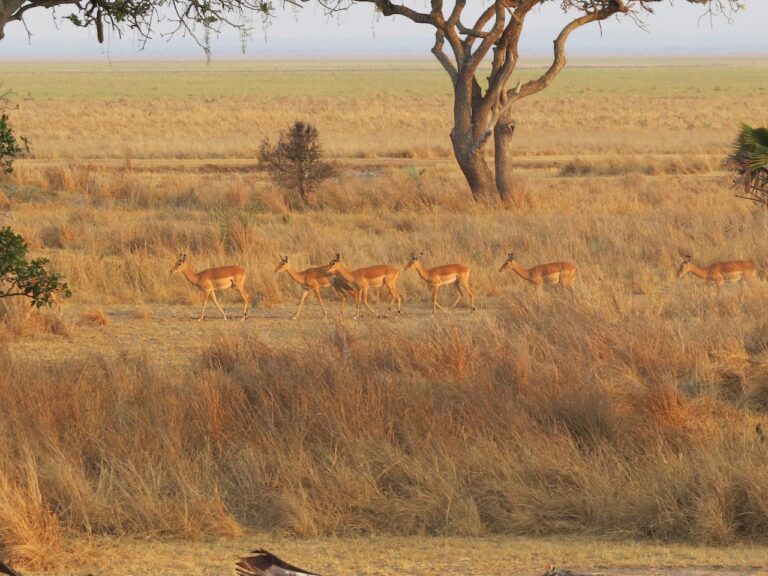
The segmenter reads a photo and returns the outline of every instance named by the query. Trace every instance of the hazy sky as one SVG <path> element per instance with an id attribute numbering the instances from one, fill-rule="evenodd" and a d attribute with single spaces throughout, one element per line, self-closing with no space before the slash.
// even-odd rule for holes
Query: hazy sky
<path id="1" fill-rule="evenodd" d="M 213 41 L 214 57 L 251 58 L 287 56 L 304 57 L 321 57 L 329 55 L 392 56 L 427 55 L 434 37 L 430 27 L 414 24 L 400 17 L 375 17 L 371 4 L 356 5 L 340 17 L 328 19 L 314 3 L 300 9 L 281 12 L 268 29 L 266 42 L 258 20 L 244 56 L 240 52 L 240 42 L 236 33 L 228 31 Z M 648 20 L 648 31 L 642 30 L 626 18 L 608 20 L 601 28 L 592 24 L 574 32 L 569 42 L 569 52 L 574 55 L 607 56 L 627 56 L 635 54 L 709 55 L 707 56 L 742 54 L 768 55 L 768 0 L 745 0 L 747 8 L 735 16 L 731 25 L 722 16 L 712 21 L 703 17 L 703 7 L 676 0 L 673 6 L 664 2 Z M 57 9 L 58 21 L 54 23 L 51 10 L 40 9 L 29 11 L 27 21 L 33 36 L 30 43 L 22 24 L 11 23 L 5 28 L 6 37 L 0 44 L 0 53 L 5 58 L 121 58 L 142 59 L 201 57 L 201 53 L 191 40 L 182 38 L 168 42 L 157 37 L 141 52 L 136 36 L 129 32 L 122 40 L 111 34 L 104 46 L 98 45 L 93 31 L 78 29 L 61 17 L 69 13 L 69 8 Z M 566 21 L 556 2 L 549 2 L 546 7 L 529 15 L 521 45 L 521 57 L 551 55 L 552 39 Z M 417 0 L 414 6 L 427 6 L 425 1 Z"/>

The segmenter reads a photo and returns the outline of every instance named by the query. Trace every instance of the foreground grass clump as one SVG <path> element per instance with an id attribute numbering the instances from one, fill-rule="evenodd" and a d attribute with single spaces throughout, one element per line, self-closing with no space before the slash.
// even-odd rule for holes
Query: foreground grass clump
<path id="1" fill-rule="evenodd" d="M 572 323 L 543 319 L 537 331 L 525 330 L 516 315 L 469 324 L 459 321 L 429 327 L 419 336 L 405 336 L 398 327 L 378 327 L 374 338 L 354 337 L 339 324 L 305 350 L 269 348 L 257 339 L 222 339 L 186 374 L 171 372 L 149 357 L 126 355 L 108 363 L 95 355 L 89 362 L 40 365 L 3 358 L 0 373 L 0 412 L 5 432 L 0 443 L 0 503 L 0 548 L 5 556 L 35 559 L 42 551 L 55 549 L 62 533 L 174 536 L 233 535 L 244 529 L 288 531 L 302 536 L 385 533 L 397 535 L 571 534 L 624 535 L 705 543 L 764 538 L 768 529 L 767 448 L 755 435 L 753 420 L 716 395 L 689 396 L 679 386 L 696 371 L 680 339 L 655 348 L 642 327 L 614 323 L 598 308 L 582 312 Z M 589 338 L 583 322 L 603 321 L 605 328 L 600 338 Z M 575 305 L 565 300 L 552 304 L 571 314 Z"/>

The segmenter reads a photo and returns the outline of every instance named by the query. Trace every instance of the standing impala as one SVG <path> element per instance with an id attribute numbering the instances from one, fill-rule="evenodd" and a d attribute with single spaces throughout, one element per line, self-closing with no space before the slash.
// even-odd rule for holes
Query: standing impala
<path id="1" fill-rule="evenodd" d="M 373 314 L 378 317 L 378 315 L 368 303 L 368 289 L 386 286 L 391 296 L 388 312 L 391 308 L 392 302 L 396 304 L 398 318 L 401 312 L 401 298 L 397 289 L 397 280 L 400 272 L 397 268 L 387 265 L 376 265 L 351 271 L 342 264 L 339 253 L 330 263 L 328 270 L 356 289 L 356 305 L 357 309 L 356 318 L 361 316 L 361 300 Z"/>
<path id="2" fill-rule="evenodd" d="M 215 291 L 233 288 L 240 293 L 244 303 L 242 321 L 247 317 L 250 300 L 250 297 L 244 286 L 247 274 L 244 268 L 232 265 L 207 269 L 196 273 L 191 268 L 186 254 L 180 254 L 179 258 L 171 270 L 171 274 L 181 272 L 189 282 L 204 293 L 201 315 L 199 321 L 203 320 L 208 299 L 210 296 L 226 321 L 226 314 L 217 301 Z"/>
<path id="3" fill-rule="evenodd" d="M 448 284 L 455 285 L 458 293 L 453 305 L 453 308 L 457 306 L 462 297 L 462 287 L 466 290 L 471 299 L 472 311 L 475 311 L 475 298 L 469 286 L 469 282 L 470 268 L 462 263 L 450 264 L 439 266 L 429 269 L 424 267 L 420 260 L 421 253 L 417 255 L 413 253 L 404 268 L 406 271 L 412 268 L 416 270 L 418 274 L 430 287 L 432 291 L 433 315 L 436 309 L 445 310 L 437 301 L 438 294 L 440 286 Z"/>
<path id="4" fill-rule="evenodd" d="M 691 254 L 686 254 L 677 272 L 678 279 L 689 272 L 695 275 L 708 280 L 714 284 L 719 294 L 721 283 L 736 283 L 745 278 L 751 280 L 756 279 L 756 272 L 754 264 L 749 261 L 731 261 L 714 263 L 707 267 L 702 268 L 693 263 Z"/>
<path id="5" fill-rule="evenodd" d="M 507 258 L 498 271 L 501 272 L 508 268 L 512 269 L 517 275 L 535 285 L 538 291 L 545 284 L 560 284 L 565 288 L 572 289 L 572 282 L 577 270 L 576 265 L 570 262 L 554 262 L 535 266 L 528 269 L 525 268 L 517 262 L 513 253 L 508 253 Z"/>
<path id="6" fill-rule="evenodd" d="M 327 312 L 320 293 L 320 287 L 333 287 L 340 299 L 340 315 L 343 315 L 343 309 L 346 298 L 345 292 L 357 298 L 354 288 L 340 278 L 335 277 L 329 269 L 330 265 L 309 268 L 303 271 L 298 271 L 288 263 L 288 256 L 283 256 L 275 270 L 275 273 L 285 272 L 297 283 L 302 287 L 303 291 L 297 312 L 293 319 L 298 320 L 309 290 L 313 291 L 323 310 L 324 318 L 327 318 Z"/>

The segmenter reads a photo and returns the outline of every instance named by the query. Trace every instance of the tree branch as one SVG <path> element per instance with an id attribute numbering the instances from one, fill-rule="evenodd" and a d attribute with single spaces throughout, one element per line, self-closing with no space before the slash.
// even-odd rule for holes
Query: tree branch
<path id="1" fill-rule="evenodd" d="M 622 0 L 601 0 L 602 7 L 575 19 L 564 27 L 554 42 L 554 57 L 550 68 L 541 76 L 524 84 L 518 94 L 513 96 L 508 94 L 509 99 L 521 99 L 541 91 L 549 85 L 565 66 L 567 62 L 565 51 L 565 44 L 570 34 L 578 28 L 592 22 L 604 20 L 617 13 L 627 13 L 628 9 Z"/>
<path id="2" fill-rule="evenodd" d="M 453 84 L 455 85 L 458 72 L 456 66 L 445 53 L 443 49 L 444 43 L 444 34 L 442 30 L 436 30 L 436 36 L 435 43 L 431 51 L 433 54 L 449 75 Z"/>
<path id="3" fill-rule="evenodd" d="M 397 15 L 403 16 L 417 23 L 428 24 L 434 24 L 430 14 L 419 12 L 417 11 L 402 5 L 393 4 L 390 0 L 354 0 L 357 2 L 366 2 L 375 4 L 378 9 L 386 16 Z"/>

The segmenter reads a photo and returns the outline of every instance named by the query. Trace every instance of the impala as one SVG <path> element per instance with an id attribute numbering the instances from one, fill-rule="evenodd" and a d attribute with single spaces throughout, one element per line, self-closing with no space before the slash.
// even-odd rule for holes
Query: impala
<path id="1" fill-rule="evenodd" d="M 498 271 L 501 272 L 508 268 L 512 269 L 517 275 L 533 284 L 539 289 L 546 284 L 560 284 L 565 288 L 572 289 L 572 281 L 577 272 L 577 266 L 570 262 L 554 262 L 535 266 L 528 269 L 525 268 L 517 262 L 513 253 L 508 253 L 507 258 Z"/>
<path id="2" fill-rule="evenodd" d="M 751 280 L 756 279 L 756 272 L 754 264 L 749 261 L 731 261 L 714 263 L 707 267 L 702 268 L 693 263 L 691 254 L 687 254 L 680 265 L 677 274 L 678 279 L 687 273 L 691 273 L 695 275 L 708 280 L 714 284 L 718 292 L 722 283 L 736 283 L 745 278 Z"/>
<path id="3" fill-rule="evenodd" d="M 217 300 L 215 291 L 233 288 L 239 292 L 244 301 L 242 321 L 247 317 L 250 301 L 250 297 L 244 286 L 247 274 L 244 268 L 232 265 L 207 269 L 199 272 L 194 272 L 191 267 L 186 254 L 180 254 L 179 258 L 171 270 L 171 274 L 181 272 L 189 282 L 204 293 L 201 315 L 198 321 L 203 320 L 208 299 L 210 296 L 226 321 L 227 317 Z"/>
<path id="4" fill-rule="evenodd" d="M 345 267 L 341 261 L 340 253 L 330 262 L 328 270 L 356 289 L 356 319 L 361 316 L 361 300 L 374 315 L 378 316 L 368 302 L 368 289 L 386 286 L 391 296 L 388 312 L 394 302 L 397 307 L 397 317 L 401 312 L 401 298 L 397 289 L 397 280 L 400 272 L 397 268 L 387 265 L 377 265 L 358 269 L 351 271 Z"/>
<path id="5" fill-rule="evenodd" d="M 346 298 L 345 292 L 357 298 L 354 288 L 347 283 L 341 278 L 336 277 L 333 273 L 329 271 L 330 265 L 309 268 L 303 271 L 298 271 L 288 263 L 288 256 L 283 256 L 275 270 L 275 273 L 285 272 L 297 283 L 302 287 L 303 291 L 297 312 L 293 319 L 298 320 L 309 290 L 313 291 L 323 310 L 324 318 L 327 318 L 327 312 L 320 293 L 320 287 L 333 287 L 340 299 L 340 315 L 343 315 L 343 309 Z"/>
<path id="6" fill-rule="evenodd" d="M 463 295 L 461 290 L 462 286 L 469 294 L 473 312 L 475 309 L 475 298 L 469 286 L 469 282 L 470 268 L 462 263 L 450 264 L 439 266 L 429 269 L 424 267 L 420 260 L 421 253 L 417 255 L 413 253 L 404 268 L 406 271 L 412 268 L 416 270 L 418 274 L 430 287 L 432 291 L 433 315 L 436 309 L 445 310 L 437 301 L 439 289 L 442 285 L 451 284 L 455 285 L 458 293 L 453 305 L 453 308 L 457 306 Z"/>

